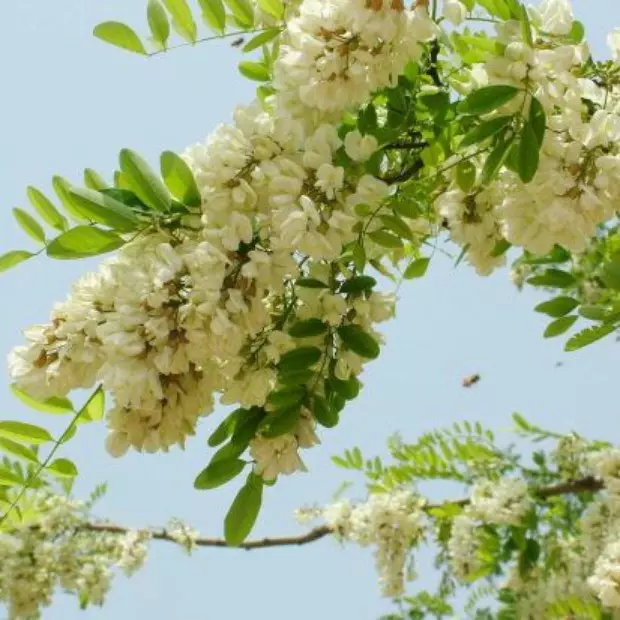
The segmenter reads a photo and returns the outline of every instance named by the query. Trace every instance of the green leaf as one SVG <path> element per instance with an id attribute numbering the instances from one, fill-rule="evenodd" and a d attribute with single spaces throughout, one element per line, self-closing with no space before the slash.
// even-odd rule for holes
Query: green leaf
<path id="1" fill-rule="evenodd" d="M 570 313 L 579 305 L 578 301 L 570 297 L 561 296 L 549 301 L 541 303 L 535 307 L 535 311 L 546 314 L 554 318 L 560 318 Z"/>
<path id="2" fill-rule="evenodd" d="M 463 114 L 470 115 L 482 115 L 493 111 L 499 108 L 514 99 L 521 89 L 508 85 L 495 85 L 481 88 L 468 95 L 458 106 L 458 111 Z"/>
<path id="3" fill-rule="evenodd" d="M 253 474 L 250 474 L 245 485 L 241 489 L 235 498 L 225 518 L 224 531 L 226 542 L 231 546 L 238 546 L 245 540 L 252 530 L 257 519 L 262 502 L 263 484 L 259 478 Z"/>
<path id="4" fill-rule="evenodd" d="M 0 421 L 0 437 L 6 438 L 11 440 L 24 442 L 30 444 L 39 444 L 53 441 L 53 438 L 46 429 L 31 424 L 15 421 Z"/>
<path id="5" fill-rule="evenodd" d="M 54 259 L 69 260 L 76 259 L 98 255 L 113 251 L 124 245 L 125 241 L 115 233 L 88 226 L 78 226 L 62 234 L 50 242 L 47 247 L 47 255 Z"/>
<path id="6" fill-rule="evenodd" d="M 544 338 L 550 338 L 555 337 L 564 333 L 570 329 L 574 324 L 577 321 L 578 317 L 573 315 L 574 316 L 567 316 L 557 319 L 548 325 L 544 333 Z"/>
<path id="7" fill-rule="evenodd" d="M 430 261 L 430 259 L 426 257 L 415 260 L 409 264 L 405 271 L 403 275 L 404 279 L 413 279 L 422 277 L 426 274 Z"/>
<path id="8" fill-rule="evenodd" d="M 366 264 L 366 253 L 363 246 L 359 243 L 355 243 L 352 248 L 352 256 L 353 262 L 355 266 L 358 271 L 362 271 Z"/>
<path id="9" fill-rule="evenodd" d="M 484 8 L 491 15 L 496 16 L 504 20 L 510 19 L 512 15 L 510 10 L 503 0 L 477 0 L 478 4 Z"/>
<path id="10" fill-rule="evenodd" d="M 121 203 L 131 208 L 133 212 L 140 211 L 144 213 L 149 213 L 150 209 L 144 205 L 140 199 L 131 191 L 127 189 L 109 188 L 98 190 L 103 195 L 108 196 Z"/>
<path id="11" fill-rule="evenodd" d="M 303 386 L 289 386 L 272 393 L 268 397 L 267 402 L 272 409 L 281 409 L 289 407 L 293 405 L 300 405 L 306 394 L 306 388 Z"/>
<path id="12" fill-rule="evenodd" d="M 608 310 L 602 307 L 595 305 L 582 305 L 578 311 L 581 316 L 589 320 L 598 321 L 602 321 L 606 319 L 608 315 Z"/>
<path id="13" fill-rule="evenodd" d="M 171 206 L 171 198 L 165 186 L 155 174 L 146 161 L 136 153 L 129 149 L 123 149 L 120 154 L 120 167 L 125 176 L 131 190 L 140 198 L 144 204 L 157 211 L 163 212 L 169 210 Z"/>
<path id="14" fill-rule="evenodd" d="M 0 256 L 0 273 L 4 272 L 33 257 L 35 254 L 26 251 L 18 250 L 14 250 L 6 253 Z"/>
<path id="15" fill-rule="evenodd" d="M 30 202 L 41 218 L 50 226 L 60 231 L 66 230 L 67 226 L 67 221 L 55 207 L 47 197 L 35 187 L 29 186 L 27 189 L 27 195 Z"/>
<path id="16" fill-rule="evenodd" d="M 518 170 L 520 179 L 525 183 L 529 183 L 534 177 L 538 168 L 539 162 L 539 154 L 540 144 L 531 122 L 526 122 L 521 135 L 519 147 L 518 162 Z"/>
<path id="17" fill-rule="evenodd" d="M 513 139 L 507 139 L 505 140 L 500 140 L 488 156 L 483 168 L 481 176 L 481 181 L 483 185 L 486 185 L 494 179 L 507 158 Z"/>
<path id="18" fill-rule="evenodd" d="M 258 0 L 258 5 L 261 10 L 278 20 L 283 19 L 284 15 L 284 5 L 282 0 Z"/>
<path id="19" fill-rule="evenodd" d="M 202 202 L 200 192 L 197 185 L 191 170 L 184 160 L 176 154 L 170 151 L 167 151 L 161 154 L 161 171 L 163 179 L 168 189 L 172 195 L 185 205 L 195 207 L 200 206 Z"/>
<path id="20" fill-rule="evenodd" d="M 339 415 L 337 411 L 329 406 L 327 401 L 322 397 L 318 395 L 314 395 L 312 398 L 312 412 L 318 423 L 327 428 L 335 427 L 338 423 L 339 419 Z"/>
<path id="21" fill-rule="evenodd" d="M 239 62 L 239 72 L 245 77 L 251 80 L 262 82 L 266 82 L 270 80 L 270 72 L 266 65 L 262 62 L 246 61 Z"/>
<path id="22" fill-rule="evenodd" d="M 513 116 L 500 116 L 483 122 L 468 132 L 460 143 L 460 147 L 463 148 L 479 143 L 494 136 L 513 122 Z"/>
<path id="23" fill-rule="evenodd" d="M 52 180 L 52 184 L 55 191 L 61 202 L 64 209 L 68 212 L 72 219 L 78 222 L 84 222 L 88 221 L 86 215 L 82 213 L 78 206 L 75 202 L 70 193 L 73 186 L 65 179 L 59 176 L 54 176 Z"/>
<path id="24" fill-rule="evenodd" d="M 356 276 L 344 282 L 340 288 L 340 293 L 352 293 L 372 290 L 377 283 L 375 279 L 369 276 L 363 275 L 359 276 Z"/>
<path id="25" fill-rule="evenodd" d="M 225 0 L 226 4 L 229 8 L 239 24 L 246 29 L 252 28 L 254 24 L 254 11 L 251 3 L 247 0 Z"/>
<path id="26" fill-rule="evenodd" d="M 300 278 L 295 282 L 296 286 L 304 288 L 321 289 L 326 289 L 330 288 L 328 284 L 322 282 L 316 279 L 310 278 Z"/>
<path id="27" fill-rule="evenodd" d="M 534 48 L 534 43 L 532 30 L 527 9 L 524 5 L 520 5 L 520 14 L 522 37 L 529 47 Z"/>
<path id="28" fill-rule="evenodd" d="M 571 337 L 566 344 L 565 351 L 570 352 L 576 351 L 601 339 L 615 331 L 616 327 L 611 324 L 605 324 L 585 329 Z"/>
<path id="29" fill-rule="evenodd" d="M 491 253 L 491 257 L 499 257 L 503 255 L 512 247 L 511 243 L 504 239 L 497 242 L 494 248 Z"/>
<path id="30" fill-rule="evenodd" d="M 87 188 L 92 190 L 97 191 L 103 190 L 108 188 L 107 184 L 98 172 L 92 169 L 88 168 L 84 170 L 84 184 Z"/>
<path id="31" fill-rule="evenodd" d="M 380 218 L 385 227 L 395 233 L 399 237 L 412 241 L 414 237 L 413 233 L 411 229 L 401 217 L 394 215 L 381 215 Z"/>
<path id="32" fill-rule="evenodd" d="M 279 366 L 281 368 L 285 368 L 288 370 L 303 370 L 317 363 L 322 358 L 322 351 L 315 347 L 301 347 L 290 351 L 281 356 Z"/>
<path id="33" fill-rule="evenodd" d="M 9 439 L 0 439 L 0 450 L 15 457 L 24 459 L 34 464 L 39 464 L 39 460 L 35 451 L 28 447 Z"/>
<path id="34" fill-rule="evenodd" d="M 356 354 L 369 359 L 375 359 L 380 354 L 380 348 L 377 342 L 359 326 L 355 325 L 346 325 L 338 328 L 338 334 L 346 346 Z"/>
<path id="35" fill-rule="evenodd" d="M 72 478 L 78 475 L 78 469 L 76 465 L 70 460 L 65 458 L 60 458 L 55 460 L 49 465 L 45 468 L 53 474 L 59 477 L 67 477 Z"/>
<path id="36" fill-rule="evenodd" d="M 173 26 L 179 35 L 184 39 L 191 43 L 197 42 L 197 27 L 193 17 L 191 9 L 185 0 L 162 0 L 165 6 L 172 17 L 173 21 Z"/>
<path id="37" fill-rule="evenodd" d="M 253 407 L 249 410 L 246 410 L 245 414 L 241 416 L 236 425 L 232 436 L 231 443 L 238 447 L 242 448 L 237 454 L 241 454 L 247 447 L 255 435 L 260 424 L 267 414 L 263 408 Z"/>
<path id="38" fill-rule="evenodd" d="M 167 14 L 158 0 L 148 0 L 147 13 L 148 24 L 154 40 L 162 49 L 165 49 L 170 35 L 170 26 Z"/>
<path id="39" fill-rule="evenodd" d="M 456 168 L 456 180 L 459 187 L 462 191 L 468 193 L 474 187 L 476 180 L 477 170 L 474 164 L 467 160 L 460 162 Z"/>
<path id="40" fill-rule="evenodd" d="M 11 385 L 11 391 L 19 400 L 27 406 L 35 410 L 45 413 L 65 415 L 63 414 L 74 413 L 73 405 L 69 399 L 60 397 L 52 397 L 43 401 L 37 400 L 18 388 L 16 385 Z"/>
<path id="41" fill-rule="evenodd" d="M 529 115 L 529 122 L 536 136 L 540 148 L 543 142 L 546 130 L 546 114 L 542 105 L 539 100 L 533 97 L 531 101 Z"/>
<path id="42" fill-rule="evenodd" d="M 209 437 L 207 442 L 209 446 L 216 447 L 224 442 L 232 435 L 236 425 L 239 420 L 247 411 L 242 408 L 238 408 L 226 417 L 218 426 Z"/>
<path id="43" fill-rule="evenodd" d="M 216 488 L 228 482 L 240 474 L 247 464 L 245 461 L 237 458 L 228 458 L 211 463 L 199 473 L 194 482 L 194 488 L 198 490 L 204 490 Z"/>
<path id="44" fill-rule="evenodd" d="M 88 399 L 79 412 L 78 421 L 91 422 L 99 421 L 103 419 L 105 412 L 105 393 L 102 386 L 99 386 Z"/>
<path id="45" fill-rule="evenodd" d="M 21 485 L 22 481 L 20 477 L 6 467 L 0 467 L 0 486 L 12 486 Z"/>
<path id="46" fill-rule="evenodd" d="M 18 208 L 13 208 L 13 214 L 18 224 L 27 235 L 35 241 L 44 245 L 46 243 L 45 232 L 41 226 L 30 214 L 23 210 Z"/>
<path id="47" fill-rule="evenodd" d="M 108 43 L 123 49 L 142 55 L 148 55 L 138 35 L 128 26 L 122 23 L 110 21 L 102 23 L 96 26 L 93 32 L 94 36 Z"/>
<path id="48" fill-rule="evenodd" d="M 262 32 L 254 37 L 248 41 L 243 48 L 243 52 L 247 53 L 256 49 L 268 43 L 277 37 L 281 33 L 281 29 L 277 28 L 271 28 Z"/>
<path id="49" fill-rule="evenodd" d="M 575 20 L 572 25 L 571 30 L 568 35 L 569 40 L 576 45 L 580 44 L 583 40 L 585 35 L 585 28 L 583 24 L 579 21 Z"/>
<path id="50" fill-rule="evenodd" d="M 320 320 L 315 318 L 297 322 L 289 330 L 289 334 L 294 337 L 298 338 L 311 337 L 323 334 L 327 329 L 327 325 Z"/>
<path id="51" fill-rule="evenodd" d="M 126 232 L 132 232 L 138 228 L 140 221 L 134 211 L 121 202 L 117 201 L 109 195 L 85 188 L 72 188 L 69 193 L 81 212 L 85 214 L 92 221 L 103 225 L 123 233 Z"/>
<path id="52" fill-rule="evenodd" d="M 360 387 L 360 383 L 356 377 L 352 377 L 347 380 L 341 380 L 333 377 L 328 380 L 329 389 L 336 393 L 347 400 L 355 399 L 359 395 Z"/>
<path id="53" fill-rule="evenodd" d="M 567 272 L 557 269 L 547 269 L 543 274 L 529 278 L 526 283 L 534 286 L 538 286 L 560 288 L 567 288 L 575 284 L 576 280 L 574 276 Z"/>
<path id="54" fill-rule="evenodd" d="M 373 232 L 368 235 L 371 240 L 377 244 L 383 247 L 390 249 L 400 248 L 403 247 L 403 243 L 401 239 L 395 235 L 385 230 L 378 230 Z"/>
<path id="55" fill-rule="evenodd" d="M 616 252 L 610 258 L 603 266 L 601 277 L 605 285 L 610 288 L 620 292 L 620 252 Z"/>
<path id="56" fill-rule="evenodd" d="M 295 429 L 299 420 L 301 409 L 300 403 L 277 410 L 268 414 L 261 423 L 258 430 L 264 436 L 270 438 L 278 437 L 291 432 Z"/>
<path id="57" fill-rule="evenodd" d="M 203 20 L 210 29 L 219 34 L 224 34 L 226 26 L 226 13 L 222 0 L 199 0 L 200 8 L 201 6 Z"/>
<path id="58" fill-rule="evenodd" d="M 312 370 L 296 370 L 290 371 L 284 368 L 281 368 L 278 377 L 281 384 L 288 386 L 295 386 L 304 385 L 314 378 L 315 374 Z"/>

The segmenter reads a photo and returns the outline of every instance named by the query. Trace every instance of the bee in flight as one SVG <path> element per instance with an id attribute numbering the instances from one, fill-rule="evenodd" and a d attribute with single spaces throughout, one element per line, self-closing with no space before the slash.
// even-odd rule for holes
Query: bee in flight
<path id="1" fill-rule="evenodd" d="M 236 48 L 241 46 L 244 42 L 244 37 L 240 37 L 236 39 L 231 43 L 231 46 Z"/>
<path id="2" fill-rule="evenodd" d="M 480 381 L 481 377 L 479 374 L 474 374 L 472 375 L 464 378 L 462 382 L 462 386 L 466 388 L 470 388 L 476 384 Z"/>

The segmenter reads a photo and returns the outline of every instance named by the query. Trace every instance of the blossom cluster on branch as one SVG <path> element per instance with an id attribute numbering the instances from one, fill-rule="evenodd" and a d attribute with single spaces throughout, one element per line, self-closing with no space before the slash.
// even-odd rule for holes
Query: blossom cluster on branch
<path id="1" fill-rule="evenodd" d="M 251 469 L 225 520 L 225 541 L 238 546 L 251 531 L 261 506 L 263 486 L 306 468 L 300 451 L 319 444 L 318 427 L 336 427 L 347 402 L 358 396 L 365 364 L 379 356 L 383 338 L 377 326 L 395 315 L 396 297 L 385 284 L 423 276 L 440 243 L 447 237 L 480 275 L 505 265 L 509 248 L 521 253 L 513 272 L 514 281 L 563 290 L 565 294 L 536 308 L 555 318 L 545 336 L 561 335 L 576 322 L 575 309 L 600 325 L 573 338 L 566 347 L 574 350 L 614 331 L 620 322 L 620 255 L 615 218 L 620 196 L 620 36 L 616 30 L 609 38 L 613 61 L 595 62 L 568 0 L 545 0 L 531 8 L 516 0 L 304 0 L 292 2 L 237 0 L 226 9 L 220 0 L 204 0 L 211 8 L 205 19 L 223 37 L 229 21 L 258 34 L 243 49 L 262 50 L 261 60 L 241 62 L 241 73 L 260 82 L 255 101 L 234 111 L 233 120 L 179 155 L 167 152 L 161 156 L 161 180 L 137 154 L 124 149 L 112 187 L 89 171 L 85 190 L 56 177 L 53 183 L 72 224 L 37 190 L 29 188 L 29 198 L 43 222 L 61 233 L 49 242 L 40 224 L 25 211 L 15 210 L 17 221 L 51 258 L 74 259 L 116 251 L 98 270 L 76 281 L 68 298 L 54 307 L 48 322 L 25 330 L 27 343 L 9 353 L 10 374 L 18 393 L 43 408 L 63 406 L 72 390 L 97 387 L 111 396 L 106 447 L 111 456 L 181 448 L 218 404 L 236 406 L 208 437 L 210 447 L 220 447 L 193 484 L 202 491 L 222 485 Z M 595 475 L 608 489 L 595 503 L 571 499 L 571 528 L 559 528 L 552 501 L 534 502 L 530 486 L 549 480 L 530 480 L 502 451 L 482 440 L 468 459 L 439 436 L 430 436 L 424 449 L 439 442 L 430 465 L 409 462 L 407 448 L 395 443 L 392 448 L 403 469 L 386 468 L 351 452 L 341 463 L 368 472 L 373 493 L 364 504 L 341 503 L 319 514 L 342 539 L 374 547 L 384 593 L 402 597 L 410 548 L 435 538 L 446 571 L 441 586 L 447 593 L 460 580 L 470 582 L 500 574 L 502 561 L 516 570 L 502 590 L 502 602 L 522 618 L 547 612 L 563 590 L 609 608 L 618 607 L 615 452 L 600 453 L 587 471 L 588 447 L 564 442 L 556 455 L 558 471 Z M 467 484 L 473 494 L 467 503 L 430 510 L 411 486 L 422 478 L 450 479 Z M 99 37 L 141 54 L 145 51 L 134 32 L 110 22 L 97 31 Z M 163 50 L 170 33 L 165 10 L 153 0 L 149 5 L 149 25 Z M 167 2 L 176 30 L 192 44 L 197 39 L 191 11 Z M 10 438 L 48 440 L 47 430 L 8 421 Z M 16 251 L 0 257 L 1 271 L 33 257 L 35 253 Z M 23 497 L 9 471 L 5 501 L 12 511 Z M 190 551 L 195 533 L 180 525 L 175 536 Z M 39 464 L 38 455 L 10 444 L 14 454 Z M 493 23 L 494 34 L 469 29 L 480 20 Z M 539 574 L 534 567 L 542 554 L 553 565 Z M 555 267 L 573 260 L 573 273 Z M 111 550 L 106 566 L 119 562 Z"/>

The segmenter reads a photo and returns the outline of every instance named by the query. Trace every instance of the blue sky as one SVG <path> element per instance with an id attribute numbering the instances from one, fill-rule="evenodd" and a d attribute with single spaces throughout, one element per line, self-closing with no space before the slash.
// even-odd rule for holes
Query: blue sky
<path id="1" fill-rule="evenodd" d="M 255 536 L 300 533 L 291 513 L 300 505 L 328 501 L 341 481 L 351 478 L 331 464 L 329 457 L 357 444 L 367 455 L 385 454 L 385 439 L 398 429 L 407 440 L 428 429 L 460 420 L 479 420 L 499 431 L 510 427 L 510 414 L 515 410 L 544 425 L 612 440 L 620 434 L 620 411 L 617 402 L 618 345 L 611 338 L 575 354 L 563 354 L 561 341 L 543 341 L 544 318 L 531 311 L 537 299 L 532 293 L 517 294 L 504 271 L 484 280 L 463 264 L 456 271 L 447 260 L 437 257 L 426 278 L 401 288 L 397 319 L 384 328 L 389 343 L 364 375 L 365 390 L 346 410 L 339 427 L 322 435 L 323 445 L 303 455 L 311 472 L 284 480 L 266 492 L 265 504 Z M 235 64 L 239 53 L 226 44 L 207 44 L 147 60 L 111 48 L 91 38 L 92 26 L 103 20 L 120 19 L 145 32 L 145 0 L 66 0 L 59 2 L 23 0 L 3 3 L 4 32 L 0 42 L 4 88 L 0 106 L 0 142 L 3 150 L 0 171 L 0 252 L 30 246 L 11 218 L 10 208 L 26 205 L 25 189 L 30 183 L 49 191 L 51 177 L 58 173 L 77 183 L 84 167 L 93 167 L 110 176 L 120 148 L 132 147 L 153 161 L 165 149 L 180 150 L 208 134 L 216 124 L 227 121 L 234 105 L 250 101 L 254 87 L 238 76 Z M 146 567 L 132 579 L 118 578 L 105 608 L 79 612 L 75 600 L 60 596 L 42 616 L 47 620 L 164 618 L 237 620 L 251 615 L 272 620 L 331 618 L 373 620 L 391 607 L 379 598 L 371 551 L 340 547 L 330 539 L 302 548 L 256 551 L 200 550 L 190 559 L 175 547 L 154 543 Z M 110 489 L 97 513 L 132 527 L 164 524 L 170 517 L 182 517 L 207 536 L 220 536 L 223 516 L 237 488 L 198 493 L 192 489 L 193 478 L 210 458 L 206 438 L 220 417 L 216 412 L 184 452 L 153 456 L 132 454 L 116 461 L 103 450 L 104 426 L 83 429 L 64 452 L 81 466 L 77 494 L 86 495 L 99 481 L 109 481 Z M 3 275 L 0 346 L 3 354 L 20 341 L 20 329 L 45 319 L 54 300 L 63 298 L 71 281 L 95 262 L 64 263 L 37 259 Z M 596 56 L 606 55 L 604 40 L 607 30 L 620 23 L 620 4 L 615 0 L 574 0 L 578 17 L 585 23 Z M 10 394 L 6 380 L 0 383 L 0 418 L 23 419 L 59 428 L 59 421 L 24 409 Z M 474 372 L 482 374 L 482 382 L 471 391 L 461 388 L 461 377 Z M 432 578 L 432 567 L 419 565 L 421 584 Z"/>

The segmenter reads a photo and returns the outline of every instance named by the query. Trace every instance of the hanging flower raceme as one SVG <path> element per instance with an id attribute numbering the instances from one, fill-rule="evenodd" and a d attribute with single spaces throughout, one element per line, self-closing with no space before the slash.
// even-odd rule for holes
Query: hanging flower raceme
<path id="1" fill-rule="evenodd" d="M 320 118 L 338 121 L 345 110 L 354 109 L 366 101 L 371 93 L 384 86 L 395 84 L 408 62 L 418 60 L 423 50 L 419 44 L 430 41 L 439 31 L 429 17 L 426 8 L 408 9 L 402 0 L 304 0 L 299 7 L 299 15 L 288 22 L 285 41 L 275 64 L 274 85 L 277 91 L 278 109 L 314 123 Z"/>

